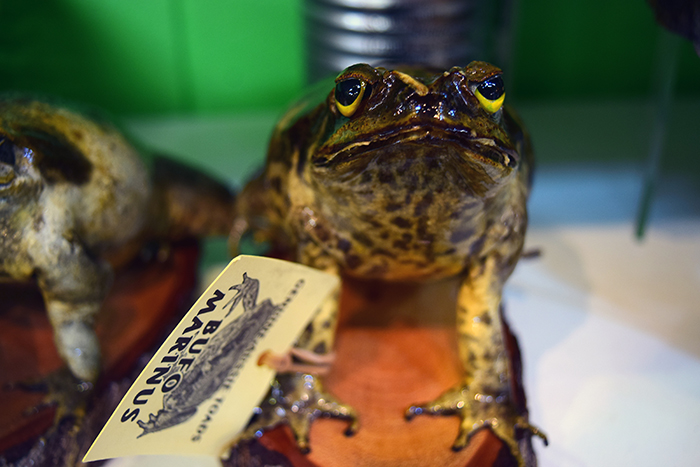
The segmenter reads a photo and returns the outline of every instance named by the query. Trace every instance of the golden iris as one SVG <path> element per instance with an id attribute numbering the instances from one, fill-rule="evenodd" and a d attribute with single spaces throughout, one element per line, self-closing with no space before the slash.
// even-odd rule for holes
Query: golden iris
<path id="1" fill-rule="evenodd" d="M 475 89 L 474 92 L 478 100 L 484 109 L 491 113 L 495 113 L 502 107 L 505 97 L 505 91 L 503 81 L 501 75 L 496 75 L 478 84 Z"/>
<path id="2" fill-rule="evenodd" d="M 363 81 L 355 78 L 351 78 L 339 82 L 336 84 L 335 93 L 335 100 L 338 111 L 344 116 L 349 118 L 355 113 L 361 103 L 367 88 L 367 84 Z"/>

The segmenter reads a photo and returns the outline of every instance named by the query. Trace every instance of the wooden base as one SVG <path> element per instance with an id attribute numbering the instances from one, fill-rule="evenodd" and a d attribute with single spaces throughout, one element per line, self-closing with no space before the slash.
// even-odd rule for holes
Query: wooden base
<path id="1" fill-rule="evenodd" d="M 459 423 L 457 417 L 440 417 L 420 416 L 409 422 L 403 418 L 404 410 L 411 404 L 431 400 L 459 381 L 461 375 L 456 346 L 455 319 L 456 282 L 448 281 L 420 286 L 396 284 L 375 284 L 347 281 L 344 285 L 336 349 L 337 359 L 325 385 L 338 399 L 355 407 L 360 415 L 361 428 L 356 435 L 349 438 L 344 436 L 345 422 L 329 419 L 314 421 L 311 432 L 311 452 L 307 455 L 300 454 L 287 427 L 280 427 L 265 434 L 259 441 L 241 446 L 227 466 L 244 465 L 253 457 L 269 462 L 297 467 L 355 466 L 360 467 L 400 466 L 405 467 L 501 467 L 518 465 L 503 443 L 488 430 L 483 430 L 473 437 L 468 446 L 460 452 L 452 451 L 451 446 L 457 434 Z M 509 342 L 515 370 L 519 385 L 519 356 L 515 339 L 511 337 Z M 527 451 L 528 465 L 535 465 L 529 439 L 521 443 Z M 524 404 L 522 388 L 518 385 L 515 389 L 517 402 Z"/>
<path id="2" fill-rule="evenodd" d="M 142 263 L 138 262 L 118 274 L 96 323 L 96 329 L 102 348 L 103 369 L 101 378 L 91 396 L 85 421 L 98 431 L 109 416 L 130 384 L 119 381 L 133 372 L 138 359 L 160 341 L 164 334 L 189 303 L 195 283 L 199 249 L 195 243 L 185 243 L 174 247 L 168 259 L 163 262 Z M 1 283 L 0 288 L 0 392 L 0 462 L 20 459 L 31 452 L 39 465 L 61 465 L 66 462 L 35 453 L 39 445 L 35 441 L 40 436 L 45 436 L 47 445 L 54 441 L 62 445 L 69 444 L 86 451 L 93 438 L 74 433 L 74 421 L 63 427 L 53 427 L 57 406 L 44 404 L 45 392 L 29 390 L 24 383 L 37 382 L 65 368 L 54 346 L 52 332 L 39 290 L 31 284 Z M 69 435 L 70 440 L 51 440 Z M 53 451 L 49 457 L 55 458 L 57 453 Z M 75 445 L 79 437 L 82 445 Z"/>

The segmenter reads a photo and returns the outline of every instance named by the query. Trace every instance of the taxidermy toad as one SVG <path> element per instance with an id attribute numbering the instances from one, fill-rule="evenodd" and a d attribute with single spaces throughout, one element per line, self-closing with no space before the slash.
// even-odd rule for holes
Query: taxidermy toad
<path id="1" fill-rule="evenodd" d="M 0 275 L 1 280 L 36 280 L 43 296 L 59 353 L 75 376 L 85 381 L 94 381 L 100 371 L 100 351 L 92 323 L 110 286 L 113 268 L 130 260 L 150 239 L 176 240 L 187 236 L 228 235 L 233 214 L 233 198 L 221 184 L 174 162 L 155 157 L 150 172 L 139 151 L 110 123 L 49 102 L 22 97 L 0 97 Z"/>
<path id="2" fill-rule="evenodd" d="M 462 381 L 432 402 L 417 404 L 406 410 L 407 419 L 419 414 L 458 415 L 463 420 L 453 448 L 462 449 L 475 431 L 488 427 L 507 444 L 521 464 L 515 429 L 540 433 L 516 410 L 511 393 L 511 373 L 505 347 L 500 307 L 503 286 L 521 256 L 527 221 L 526 207 L 532 163 L 530 143 L 513 112 L 503 106 L 505 93 L 500 69 L 486 63 L 474 62 L 466 67 L 437 72 L 415 69 L 390 70 L 361 64 L 352 66 L 340 74 L 324 102 L 316 106 L 304 100 L 283 118 L 273 135 L 264 172 L 245 187 L 238 200 L 239 217 L 234 225 L 233 245 L 248 230 L 301 263 L 339 275 L 383 281 L 431 281 L 457 276 L 461 279 L 456 309 L 459 356 L 465 373 Z M 356 413 L 324 391 L 321 379 L 302 372 L 278 373 L 272 392 L 242 437 L 258 436 L 264 428 L 280 423 L 289 423 L 302 450 L 308 450 L 309 423 L 321 415 L 350 420 L 349 433 L 357 428 Z M 296 344 L 294 355 L 327 354 L 332 350 L 338 311 L 338 295 L 322 307 Z"/>

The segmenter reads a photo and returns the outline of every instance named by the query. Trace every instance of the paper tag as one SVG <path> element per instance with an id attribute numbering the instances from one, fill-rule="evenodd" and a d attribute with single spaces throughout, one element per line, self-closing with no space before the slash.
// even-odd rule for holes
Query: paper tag
<path id="1" fill-rule="evenodd" d="M 220 456 L 224 448 L 247 424 L 255 408 L 267 393 L 275 371 L 257 364 L 258 357 L 267 350 L 280 354 L 286 353 L 324 300 L 339 284 L 338 277 L 295 263 L 261 257 L 239 256 L 230 263 L 197 301 L 148 364 L 127 393 L 85 456 L 84 462 L 124 456 L 157 454 L 202 455 Z"/>

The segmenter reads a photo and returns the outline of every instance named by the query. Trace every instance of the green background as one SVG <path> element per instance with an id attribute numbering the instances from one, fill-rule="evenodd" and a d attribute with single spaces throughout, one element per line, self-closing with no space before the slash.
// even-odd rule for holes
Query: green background
<path id="1" fill-rule="evenodd" d="M 0 3 L 0 14 L 3 19 L 0 31 L 0 88 L 41 91 L 92 103 L 122 115 L 166 114 L 192 112 L 203 114 L 281 108 L 304 86 L 303 7 L 302 0 L 13 0 Z M 646 96 L 651 90 L 657 29 L 651 10 L 643 0 L 523 0 L 518 3 L 519 14 L 516 21 L 512 87 L 509 94 L 521 101 L 559 101 L 569 99 L 614 99 Z M 700 62 L 689 43 L 682 44 L 677 91 L 679 96 L 700 95 Z"/>
<path id="2" fill-rule="evenodd" d="M 207 0 L 13 0 L 0 3 L 2 58 L 0 88 L 41 91 L 92 103 L 118 114 L 158 114 L 193 111 L 203 113 L 236 111 L 282 106 L 302 84 L 302 48 L 300 3 L 287 0 L 239 1 Z"/>

